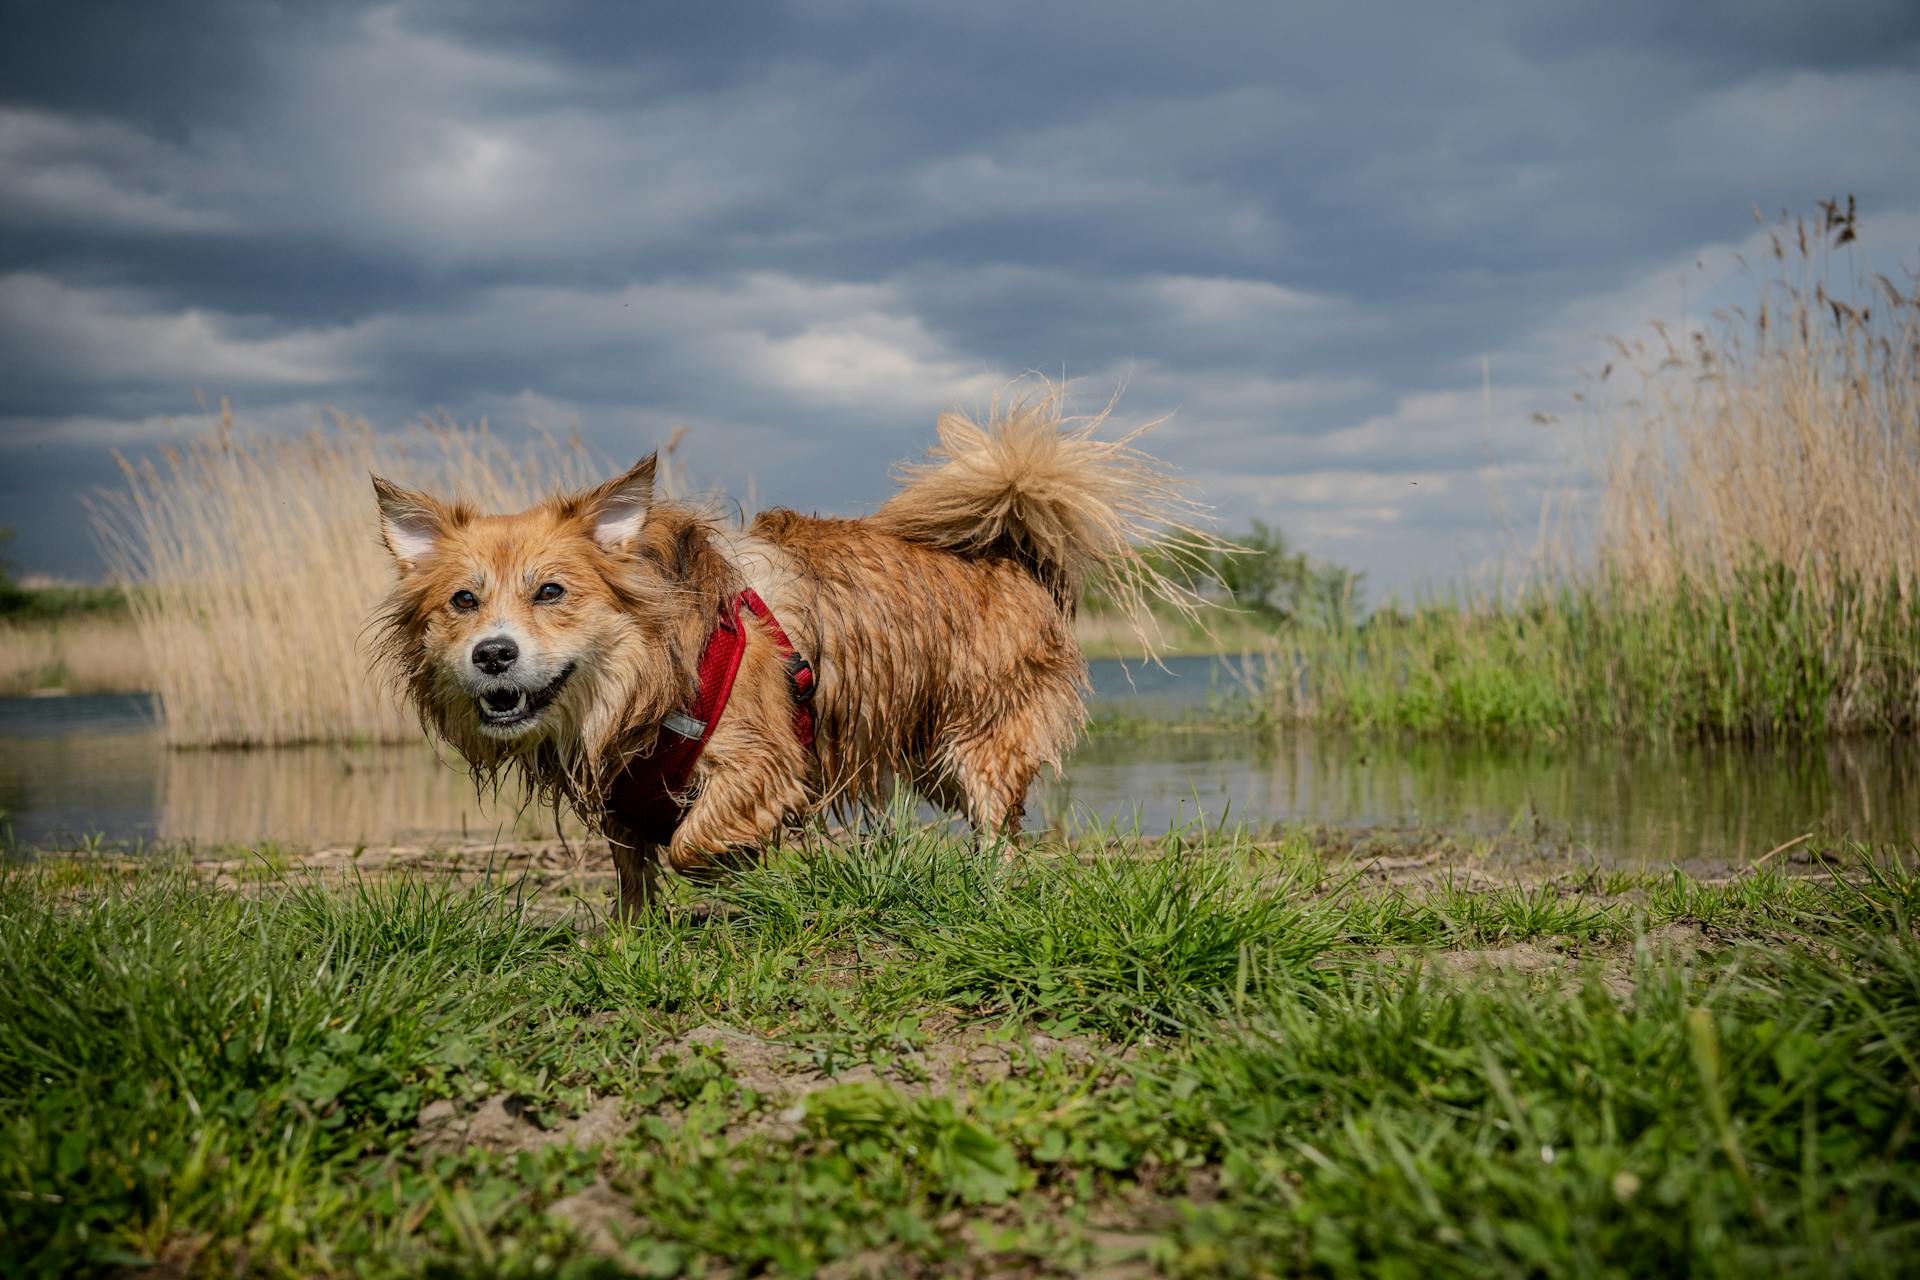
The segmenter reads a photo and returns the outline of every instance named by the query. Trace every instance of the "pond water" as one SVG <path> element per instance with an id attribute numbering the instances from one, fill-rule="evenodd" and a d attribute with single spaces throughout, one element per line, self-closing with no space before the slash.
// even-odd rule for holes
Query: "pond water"
<path id="1" fill-rule="evenodd" d="M 1029 827 L 1120 825 L 1158 834 L 1181 822 L 1417 827 L 1481 835 L 1516 833 L 1626 866 L 1742 863 L 1807 832 L 1905 845 L 1920 835 L 1920 746 L 1910 740 L 1850 739 L 1787 747 L 1628 746 L 1618 743 L 1527 745 L 1365 739 L 1301 729 L 1269 733 L 1196 731 L 1178 719 L 1241 688 L 1231 667 L 1211 658 L 1172 659 L 1165 669 L 1095 662 L 1095 714 L 1127 721 L 1126 731 L 1097 734 L 1077 750 L 1064 777 L 1040 787 L 1030 803 Z M 147 697 L 121 695 L 0 701 L 0 832 L 16 847 L 102 840 L 208 844 L 276 842 L 296 847 L 529 837 L 551 830 L 549 816 L 477 800 L 464 774 L 423 747 L 316 747 L 261 751 L 167 751 L 162 747 Z"/>

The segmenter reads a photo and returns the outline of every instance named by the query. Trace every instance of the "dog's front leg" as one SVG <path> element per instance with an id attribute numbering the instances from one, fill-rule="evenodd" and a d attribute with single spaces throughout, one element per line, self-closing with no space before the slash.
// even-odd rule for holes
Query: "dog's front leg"
<path id="1" fill-rule="evenodd" d="M 774 843 L 789 816 L 802 812 L 806 803 L 804 750 L 796 743 L 775 739 L 712 761 L 702 772 L 697 792 L 667 848 L 667 859 L 677 871 L 694 872 L 754 858 L 765 846 Z"/>
<path id="2" fill-rule="evenodd" d="M 604 824 L 618 877 L 616 917 L 624 921 L 632 921 L 638 918 L 654 900 L 657 894 L 660 869 L 660 846 L 639 837 L 621 819 L 617 812 L 607 814 Z"/>

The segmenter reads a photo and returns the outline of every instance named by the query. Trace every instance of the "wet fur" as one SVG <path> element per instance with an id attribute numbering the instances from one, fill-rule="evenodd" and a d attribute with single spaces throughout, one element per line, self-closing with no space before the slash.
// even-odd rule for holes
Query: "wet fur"
<path id="1" fill-rule="evenodd" d="M 516 516 L 486 516 L 378 482 L 384 523 L 401 571 L 380 628 L 382 655 L 427 725 L 489 778 L 511 769 L 548 800 L 571 803 L 608 837 L 620 873 L 622 909 L 631 912 L 652 893 L 658 862 L 697 872 L 755 855 L 789 827 L 826 808 L 883 803 L 901 782 L 988 834 L 1017 834 L 1028 789 L 1040 770 L 1059 767 L 1083 723 L 1086 665 L 1071 628 L 1075 598 L 1088 576 L 1125 577 L 1168 588 L 1131 550 L 1141 512 L 1116 509 L 1166 480 L 1151 458 L 1062 425 L 1057 387 L 976 425 L 950 415 L 941 421 L 943 446 L 875 516 L 840 520 L 769 510 L 740 531 L 695 505 L 650 500 L 652 459 L 594 491 L 557 498 Z M 816 749 L 801 747 L 781 659 L 762 626 L 747 617 L 748 640 L 731 700 L 695 770 L 687 813 L 664 850 L 635 834 L 625 765 L 651 747 L 662 720 L 693 698 L 697 658 L 724 600 L 752 585 L 817 669 Z M 578 652 L 580 669 L 552 706 L 538 736 L 505 744 L 483 732 L 456 680 L 469 647 L 502 610 L 540 652 Z M 643 495 L 644 518 L 623 538 L 607 541 L 610 505 Z M 490 617 L 477 622 L 447 606 L 455 591 L 482 581 Z M 516 601 L 545 578 L 566 581 L 565 609 Z M 406 558 L 408 528 L 431 540 L 431 550 Z M 1172 502 L 1152 514 L 1179 529 Z"/>

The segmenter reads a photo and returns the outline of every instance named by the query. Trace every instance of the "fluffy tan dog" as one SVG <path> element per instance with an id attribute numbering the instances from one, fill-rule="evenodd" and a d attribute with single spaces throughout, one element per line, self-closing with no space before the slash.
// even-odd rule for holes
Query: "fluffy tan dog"
<path id="1" fill-rule="evenodd" d="M 965 818 L 983 835 L 1017 834 L 1029 785 L 1042 768 L 1057 769 L 1083 723 L 1086 667 L 1071 624 L 1079 592 L 1094 579 L 1137 619 L 1150 594 L 1190 607 L 1192 593 L 1141 558 L 1136 541 L 1158 535 L 1161 547 L 1194 547 L 1193 507 L 1158 463 L 1123 439 L 1095 438 L 1104 418 L 1063 420 L 1060 387 L 1048 384 L 977 422 L 951 412 L 938 421 L 940 444 L 924 463 L 904 468 L 902 488 L 870 517 L 837 520 L 772 509 L 740 529 L 693 505 L 654 499 L 655 457 L 593 490 L 559 496 L 516 515 L 487 515 L 374 479 L 384 535 L 399 576 L 379 622 L 380 653 L 428 725 L 487 779 L 514 770 L 545 800 L 570 803 L 608 838 L 619 873 L 621 913 L 633 913 L 653 894 L 660 858 L 687 872 L 752 855 L 822 808 L 884 802 L 897 782 Z M 689 714 L 714 692 L 703 654 L 738 662 L 724 709 L 705 724 Z M 683 776 L 649 779 L 670 756 L 689 765 Z M 741 602 L 758 593 L 766 617 Z"/>

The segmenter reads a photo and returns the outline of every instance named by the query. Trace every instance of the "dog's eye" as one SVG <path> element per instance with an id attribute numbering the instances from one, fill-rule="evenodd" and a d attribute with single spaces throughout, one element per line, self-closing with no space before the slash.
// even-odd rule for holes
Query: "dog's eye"
<path id="1" fill-rule="evenodd" d="M 463 589 L 452 595 L 451 602 L 454 608 L 461 611 L 470 611 L 478 608 L 479 604 L 477 597 L 472 591 Z"/>
<path id="2" fill-rule="evenodd" d="M 554 582 L 548 582 L 541 585 L 534 594 L 535 601 L 544 603 L 554 601 L 562 597 L 565 593 L 565 589 L 561 584 Z"/>

